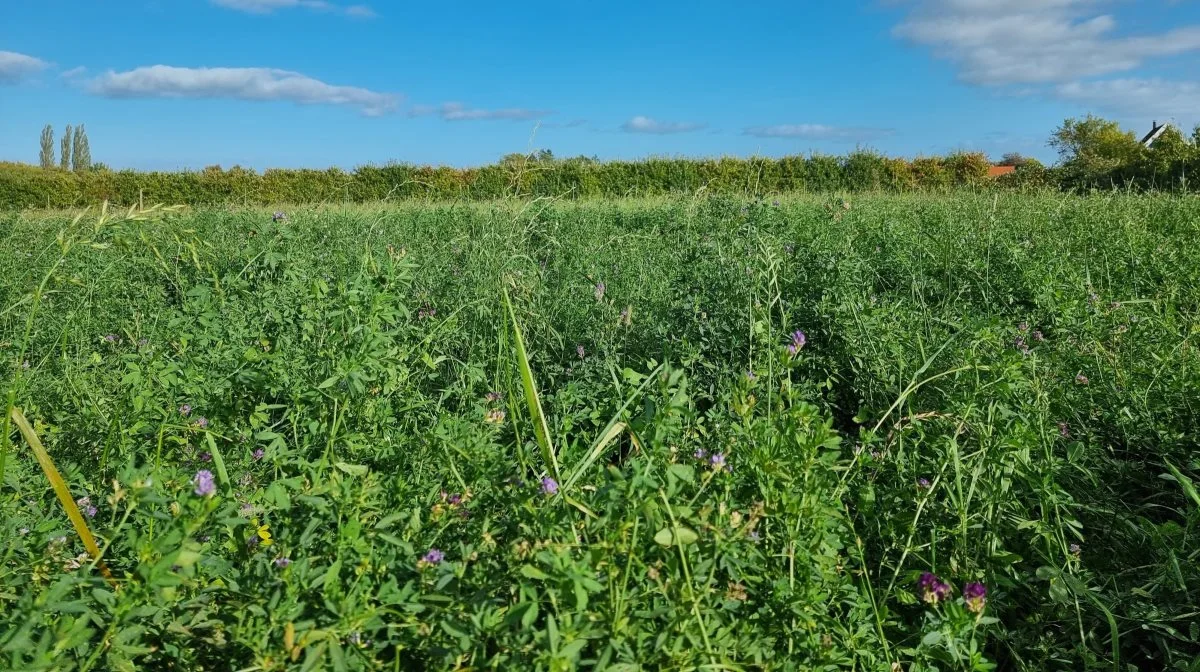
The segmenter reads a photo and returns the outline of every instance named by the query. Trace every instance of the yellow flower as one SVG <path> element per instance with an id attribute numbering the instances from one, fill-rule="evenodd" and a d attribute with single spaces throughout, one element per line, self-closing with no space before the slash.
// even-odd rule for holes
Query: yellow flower
<path id="1" fill-rule="evenodd" d="M 262 546 L 269 546 L 273 544 L 273 542 L 268 524 L 263 524 L 259 525 L 258 520 L 254 518 L 251 525 L 256 527 L 256 533 Z"/>

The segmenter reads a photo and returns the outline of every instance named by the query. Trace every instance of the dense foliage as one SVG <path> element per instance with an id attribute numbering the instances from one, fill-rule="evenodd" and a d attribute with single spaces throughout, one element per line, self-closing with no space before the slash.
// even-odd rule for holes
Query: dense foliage
<path id="1" fill-rule="evenodd" d="M 278 214 L 252 209 L 211 209 L 76 220 L 42 213 L 0 215 L 0 298 L 0 351 L 10 397 L 51 455 L 103 553 L 103 566 L 86 553 L 17 426 L 0 435 L 0 668 L 21 670 L 595 668 L 958 670 L 1200 669 L 1200 496 L 1196 495 L 1200 309 L 1200 201 L 1174 196 L 1067 197 L 1004 194 L 750 201 L 713 196 L 668 200 L 311 207 Z M 532 407 L 524 390 L 525 360 L 540 398 Z"/>
<path id="2" fill-rule="evenodd" d="M 988 161 L 982 154 L 962 154 L 905 161 L 869 152 L 856 152 L 846 157 L 821 155 L 747 159 L 725 158 L 715 160 L 659 159 L 631 162 L 599 162 L 587 160 L 545 160 L 537 155 L 507 158 L 498 164 L 468 169 L 406 165 L 362 166 L 352 171 L 271 169 L 261 173 L 237 167 L 225 171 L 216 166 L 201 171 L 151 172 L 98 170 L 79 172 L 49 170 L 18 164 L 0 164 L 0 209 L 81 207 L 106 201 L 120 205 L 161 202 L 195 205 L 267 205 L 283 203 L 364 203 L 405 200 L 491 200 L 504 197 L 540 197 L 573 198 L 711 194 L 741 195 L 797 192 L 942 190 L 987 184 Z M 1030 166 L 1020 177 L 1023 183 L 1043 184 L 1045 172 Z"/>

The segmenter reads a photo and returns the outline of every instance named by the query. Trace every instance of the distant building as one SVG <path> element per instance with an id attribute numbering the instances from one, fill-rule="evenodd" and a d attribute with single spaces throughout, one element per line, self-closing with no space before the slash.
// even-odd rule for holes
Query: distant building
<path id="1" fill-rule="evenodd" d="M 1159 125 L 1155 120 L 1152 124 L 1152 130 L 1141 140 L 1141 144 L 1145 147 L 1149 148 L 1164 132 L 1167 128 L 1167 124 Z"/>

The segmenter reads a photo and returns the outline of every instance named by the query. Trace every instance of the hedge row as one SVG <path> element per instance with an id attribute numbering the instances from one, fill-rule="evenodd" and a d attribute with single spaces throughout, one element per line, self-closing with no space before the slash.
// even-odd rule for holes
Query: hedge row
<path id="1" fill-rule="evenodd" d="M 320 202 L 368 202 L 395 199 L 465 199 L 484 200 L 515 196 L 584 198 L 614 196 L 641 196 L 700 192 L 758 195 L 798 191 L 821 192 L 872 190 L 930 190 L 986 184 L 989 164 L 983 154 L 960 154 L 907 161 L 859 151 L 844 157 L 820 155 L 762 159 L 655 159 L 633 162 L 619 162 L 508 160 L 496 165 L 464 169 L 404 165 L 364 166 L 349 172 L 341 170 L 270 169 L 262 173 L 240 168 L 174 172 L 151 172 L 99 170 L 79 173 L 43 169 L 25 164 L 0 163 L 0 209 L 76 207 L 106 201 L 127 206 L 138 201 L 206 205 L 229 203 L 259 205 Z M 1023 180 L 1041 181 L 1042 170 L 1021 171 Z"/>

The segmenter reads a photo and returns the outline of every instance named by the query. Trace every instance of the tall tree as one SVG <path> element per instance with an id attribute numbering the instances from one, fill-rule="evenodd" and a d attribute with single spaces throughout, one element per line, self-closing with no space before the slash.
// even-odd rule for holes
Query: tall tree
<path id="1" fill-rule="evenodd" d="M 55 166 L 54 155 L 54 134 L 52 126 L 48 124 L 42 129 L 40 144 L 40 164 L 43 169 L 51 169 Z"/>
<path id="2" fill-rule="evenodd" d="M 60 168 L 64 170 L 70 170 L 72 131 L 72 126 L 68 124 L 60 141 Z"/>
<path id="3" fill-rule="evenodd" d="M 79 172 L 89 170 L 91 162 L 90 149 L 84 126 L 81 124 L 75 128 L 73 140 L 72 159 L 72 166 L 74 171 Z"/>
<path id="4" fill-rule="evenodd" d="M 1147 151 L 1132 132 L 1123 131 L 1118 123 L 1089 115 L 1084 120 L 1068 119 L 1052 135 L 1048 144 L 1058 152 L 1061 165 L 1066 172 L 1065 177 L 1078 185 L 1107 186 L 1120 183 L 1128 177 L 1125 173 L 1140 161 Z"/>

